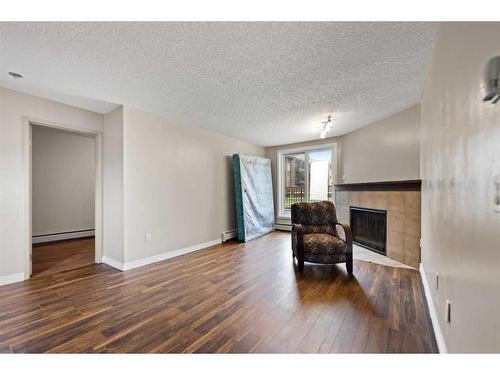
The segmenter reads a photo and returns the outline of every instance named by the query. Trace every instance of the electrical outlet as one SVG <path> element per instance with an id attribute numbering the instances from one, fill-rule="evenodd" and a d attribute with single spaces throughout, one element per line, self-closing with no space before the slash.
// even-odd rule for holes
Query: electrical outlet
<path id="1" fill-rule="evenodd" d="M 446 312 L 445 319 L 447 323 L 451 323 L 451 302 L 448 300 L 446 300 Z"/>
<path id="2" fill-rule="evenodd" d="M 495 181 L 494 183 L 495 187 L 494 190 L 494 194 L 493 211 L 497 213 L 500 213 L 500 173 L 495 177 Z"/>
<path id="3" fill-rule="evenodd" d="M 151 233 L 146 233 L 145 236 L 145 242 L 150 242 L 152 241 L 152 237 Z"/>
<path id="4" fill-rule="evenodd" d="M 500 158 L 493 163 L 493 195 L 494 193 L 493 202 L 493 212 L 498 213 L 500 213 Z"/>

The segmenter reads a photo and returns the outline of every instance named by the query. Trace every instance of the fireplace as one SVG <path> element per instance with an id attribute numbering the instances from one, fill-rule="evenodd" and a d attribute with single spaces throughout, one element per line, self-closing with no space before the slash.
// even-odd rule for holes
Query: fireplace
<path id="1" fill-rule="evenodd" d="M 386 255 L 386 230 L 387 226 L 386 215 L 387 211 L 383 210 L 363 208 L 350 206 L 350 224 L 354 243 L 373 251 Z"/>

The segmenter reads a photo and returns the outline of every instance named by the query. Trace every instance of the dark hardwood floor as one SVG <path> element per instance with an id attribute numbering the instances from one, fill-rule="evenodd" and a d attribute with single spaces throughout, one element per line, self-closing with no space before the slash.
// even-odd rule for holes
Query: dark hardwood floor
<path id="1" fill-rule="evenodd" d="M 33 244 L 32 251 L 32 272 L 33 276 L 45 275 L 58 272 L 74 269 L 93 264 L 95 263 L 95 241 L 94 237 L 87 237 L 85 238 L 50 242 L 37 244 Z"/>
<path id="2" fill-rule="evenodd" d="M 370 352 L 378 353 L 419 352 L 433 353 L 437 350 L 419 275 L 415 270 L 390 267 L 354 260 L 354 277 L 348 277 L 344 265 L 327 266 L 307 264 L 303 275 L 297 274 L 292 263 L 289 233 L 275 232 L 245 244 L 233 242 L 216 246 L 158 263 L 124 272 L 118 271 L 104 264 L 94 265 L 47 275 L 40 275 L 24 282 L 0 287 L 0 352 L 198 352 L 202 353 L 293 352 L 318 353 Z"/>

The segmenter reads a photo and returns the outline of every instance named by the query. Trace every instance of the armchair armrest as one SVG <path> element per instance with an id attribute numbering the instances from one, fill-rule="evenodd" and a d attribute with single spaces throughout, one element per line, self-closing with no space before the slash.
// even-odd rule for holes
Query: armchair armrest
<path id="1" fill-rule="evenodd" d="M 335 223 L 335 226 L 341 226 L 344 232 L 344 238 L 343 240 L 347 243 L 346 254 L 346 266 L 348 274 L 351 275 L 353 274 L 353 255 L 352 251 L 353 245 L 352 236 L 352 232 L 349 225 L 345 224 L 337 223 Z"/>
<path id="2" fill-rule="evenodd" d="M 293 224 L 292 227 L 292 248 L 294 252 L 298 259 L 303 259 L 304 252 L 303 241 L 303 228 L 301 224 Z"/>
<path id="3" fill-rule="evenodd" d="M 337 223 L 335 223 L 336 228 L 338 226 L 342 227 L 344 236 L 344 238 L 339 237 L 344 240 L 347 244 L 347 250 L 348 254 L 350 251 L 352 254 L 352 233 L 349 225 L 345 224 Z"/>

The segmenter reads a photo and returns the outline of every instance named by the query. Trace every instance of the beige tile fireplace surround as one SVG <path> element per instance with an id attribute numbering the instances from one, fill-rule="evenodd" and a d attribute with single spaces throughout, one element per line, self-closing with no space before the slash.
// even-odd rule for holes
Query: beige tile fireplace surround
<path id="1" fill-rule="evenodd" d="M 336 186 L 335 198 L 339 222 L 350 224 L 350 206 L 356 207 L 385 210 L 387 211 L 387 235 L 386 244 L 388 257 L 418 269 L 420 261 L 420 193 L 419 183 L 413 181 L 390 184 L 379 183 L 345 184 Z"/>

